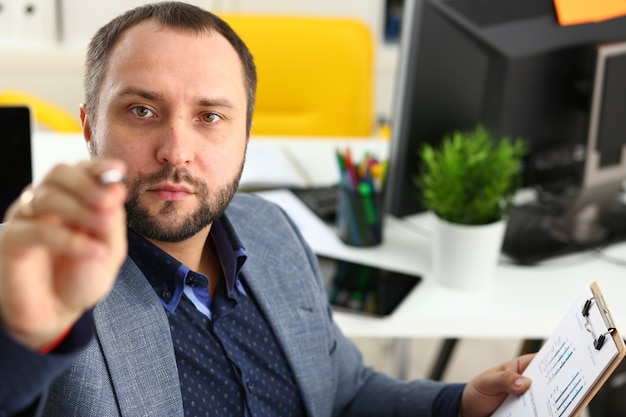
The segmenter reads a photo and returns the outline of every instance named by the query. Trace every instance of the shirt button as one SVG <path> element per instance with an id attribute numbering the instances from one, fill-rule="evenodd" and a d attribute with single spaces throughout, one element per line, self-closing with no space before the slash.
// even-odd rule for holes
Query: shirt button
<path id="1" fill-rule="evenodd" d="M 164 300 L 169 300 L 171 298 L 171 294 L 169 290 L 164 290 L 161 295 Z"/>
<path id="2" fill-rule="evenodd" d="M 246 386 L 247 384 L 248 391 L 252 392 L 253 390 L 254 385 L 252 381 L 248 380 Z"/>

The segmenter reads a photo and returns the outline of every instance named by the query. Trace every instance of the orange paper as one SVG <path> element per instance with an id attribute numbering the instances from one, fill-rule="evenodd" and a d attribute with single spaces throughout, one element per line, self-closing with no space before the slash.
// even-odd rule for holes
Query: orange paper
<path id="1" fill-rule="evenodd" d="M 554 4 L 556 9 L 558 19 L 561 26 L 596 22 L 626 15 L 626 0 L 554 0 Z"/>

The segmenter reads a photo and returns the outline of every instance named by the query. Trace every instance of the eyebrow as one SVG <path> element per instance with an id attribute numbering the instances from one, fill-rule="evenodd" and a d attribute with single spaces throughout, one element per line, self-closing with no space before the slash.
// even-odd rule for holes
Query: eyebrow
<path id="1" fill-rule="evenodd" d="M 121 97 L 128 96 L 138 96 L 145 99 L 159 101 L 164 101 L 164 96 L 158 93 L 134 87 L 127 87 L 122 90 L 117 94 Z"/>
<path id="2" fill-rule="evenodd" d="M 120 91 L 119 95 L 120 97 L 129 96 L 137 96 L 148 100 L 159 101 L 165 101 L 165 97 L 163 94 L 135 87 L 127 87 Z M 197 104 L 204 107 L 222 107 L 235 108 L 233 101 L 225 97 L 217 97 L 211 99 L 201 98 L 197 100 Z"/>

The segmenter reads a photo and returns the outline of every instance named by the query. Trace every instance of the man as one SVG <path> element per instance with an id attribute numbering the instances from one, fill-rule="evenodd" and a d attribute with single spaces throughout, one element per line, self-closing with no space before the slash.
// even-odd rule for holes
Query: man
<path id="1" fill-rule="evenodd" d="M 182 3 L 163 3 L 136 8 L 103 27 L 90 43 L 86 68 L 86 102 L 80 110 L 84 136 L 93 160 L 73 166 L 58 166 L 10 207 L 0 239 L 0 416 L 14 414 L 64 416 L 300 415 L 321 416 L 342 415 L 489 416 L 509 393 L 521 394 L 531 383 L 519 375 L 530 359 L 525 356 L 488 371 L 464 386 L 427 381 L 400 382 L 365 367 L 356 348 L 334 325 L 315 257 L 284 212 L 257 197 L 236 194 L 250 130 L 256 83 L 254 64 L 246 47 L 225 23 L 206 11 Z M 124 183 L 114 181 L 116 175 L 125 175 Z"/>

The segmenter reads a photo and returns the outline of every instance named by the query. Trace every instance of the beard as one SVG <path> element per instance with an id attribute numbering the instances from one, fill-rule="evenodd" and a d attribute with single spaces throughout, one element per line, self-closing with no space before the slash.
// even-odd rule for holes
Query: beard
<path id="1" fill-rule="evenodd" d="M 139 234 L 149 239 L 165 242 L 179 242 L 192 237 L 221 216 L 236 193 L 243 168 L 243 162 L 238 174 L 229 183 L 215 190 L 211 190 L 203 180 L 194 177 L 187 171 L 168 166 L 153 175 L 138 177 L 129 189 L 129 196 L 126 202 L 127 220 L 129 227 Z M 191 214 L 184 216 L 179 213 L 179 203 L 175 201 L 166 201 L 163 206 L 157 214 L 150 214 L 148 209 L 140 205 L 140 199 L 141 193 L 155 184 L 167 179 L 175 183 L 183 182 L 192 186 L 195 191 L 199 205 Z"/>
<path id="2" fill-rule="evenodd" d="M 237 191 L 244 166 L 246 151 L 236 174 L 230 182 L 215 190 L 210 190 L 206 182 L 199 178 L 195 178 L 185 169 L 177 169 L 169 165 L 158 172 L 148 176 L 140 176 L 132 184 L 128 184 L 128 197 L 125 205 L 127 217 L 127 225 L 137 233 L 148 239 L 165 242 L 180 242 L 192 237 L 221 216 Z M 139 201 L 142 192 L 154 185 L 167 179 L 175 183 L 184 182 L 192 186 L 196 193 L 199 205 L 195 211 L 185 217 L 179 213 L 179 204 L 175 201 L 167 201 L 156 215 L 152 215 L 147 208 L 141 206 Z M 88 143 L 88 151 L 92 157 L 97 157 L 100 153 L 96 124 L 92 123 L 92 138 Z"/>

